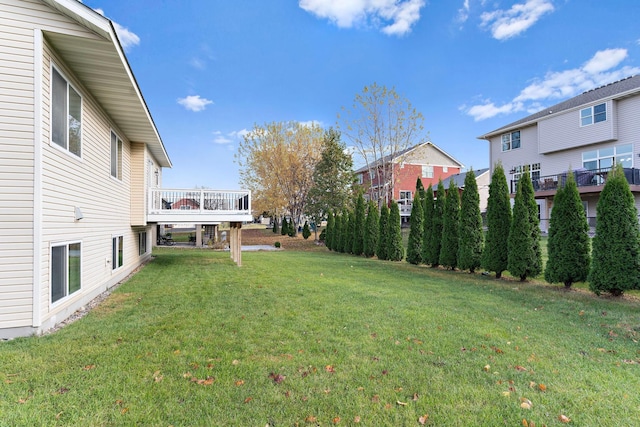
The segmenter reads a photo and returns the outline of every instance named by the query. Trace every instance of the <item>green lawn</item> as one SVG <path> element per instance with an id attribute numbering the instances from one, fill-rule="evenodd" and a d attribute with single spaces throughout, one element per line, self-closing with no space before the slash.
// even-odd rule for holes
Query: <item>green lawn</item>
<path id="1" fill-rule="evenodd" d="M 599 298 L 583 291 L 564 291 L 556 287 L 439 270 L 323 252 L 244 252 L 242 268 L 235 267 L 226 252 L 163 248 L 154 252 L 158 257 L 86 317 L 53 334 L 0 343 L 0 425 L 158 425 L 274 426 L 313 425 L 419 426 L 421 420 L 432 426 L 523 426 L 523 419 L 536 426 L 565 425 L 557 418 L 564 414 L 575 426 L 603 426 L 640 425 L 640 301 Z M 523 398 L 532 401 L 531 409 L 521 408 Z"/>

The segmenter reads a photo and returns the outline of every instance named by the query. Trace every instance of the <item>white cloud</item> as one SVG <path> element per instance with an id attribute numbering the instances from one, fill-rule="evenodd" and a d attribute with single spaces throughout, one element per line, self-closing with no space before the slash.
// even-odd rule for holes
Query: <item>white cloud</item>
<path id="1" fill-rule="evenodd" d="M 628 55 L 626 49 L 606 49 L 595 53 L 592 58 L 587 61 L 580 67 L 557 72 L 547 73 L 544 78 L 535 80 L 521 91 L 513 100 L 497 107 L 493 102 L 486 101 L 482 104 L 473 106 L 469 108 L 465 106 L 460 108 L 477 121 L 484 120 L 498 115 L 511 113 L 524 110 L 532 114 L 544 108 L 543 101 L 551 101 L 555 102 L 575 96 L 585 91 L 640 73 L 640 67 L 634 67 L 626 66 L 617 68 Z"/>
<path id="2" fill-rule="evenodd" d="M 140 39 L 138 35 L 114 21 L 112 21 L 117 35 L 120 42 L 124 50 L 127 51 L 131 47 L 139 45 Z M 103 10 L 98 8 L 94 10 L 101 15 L 106 17 Z"/>
<path id="3" fill-rule="evenodd" d="M 315 127 L 315 126 L 319 127 L 323 127 L 323 123 L 321 121 L 313 120 L 309 120 L 311 121 L 307 121 L 297 122 L 301 125 L 305 127 Z"/>
<path id="4" fill-rule="evenodd" d="M 213 133 L 214 137 L 213 141 L 215 144 L 226 145 L 228 144 L 232 145 L 236 141 L 243 139 L 245 135 L 251 133 L 247 129 L 243 129 L 238 131 L 234 131 L 224 134 L 220 131 L 214 131 Z"/>
<path id="5" fill-rule="evenodd" d="M 230 136 L 241 139 L 243 138 L 250 133 L 250 131 L 246 129 L 243 129 L 239 131 L 234 131 L 229 134 Z"/>
<path id="6" fill-rule="evenodd" d="M 188 110 L 192 111 L 197 112 L 204 110 L 206 106 L 214 102 L 205 98 L 202 98 L 198 95 L 191 95 L 184 98 L 178 98 L 177 102 Z"/>
<path id="7" fill-rule="evenodd" d="M 466 22 L 468 20 L 470 11 L 470 0 L 464 0 L 463 6 L 458 10 L 457 22 L 461 23 L 462 24 Z"/>
<path id="8" fill-rule="evenodd" d="M 544 14 L 554 11 L 554 7 L 551 0 L 525 0 L 525 3 L 515 4 L 508 10 L 496 10 L 492 12 L 485 12 L 481 14 L 481 27 L 490 27 L 493 37 L 499 40 L 504 40 L 518 35 L 525 31 L 535 24 Z"/>
<path id="9" fill-rule="evenodd" d="M 372 25 L 388 35 L 403 35 L 411 31 L 411 27 L 420 19 L 420 10 L 425 4 L 425 0 L 299 0 L 299 7 L 319 17 L 328 19 L 341 28 L 350 28 L 362 25 Z"/>

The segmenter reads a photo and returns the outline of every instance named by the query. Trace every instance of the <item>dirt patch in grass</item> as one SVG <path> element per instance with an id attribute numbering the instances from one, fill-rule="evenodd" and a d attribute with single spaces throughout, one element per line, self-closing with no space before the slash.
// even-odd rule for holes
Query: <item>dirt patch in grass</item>
<path id="1" fill-rule="evenodd" d="M 130 293 L 115 293 L 108 296 L 100 305 L 95 307 L 94 310 L 95 314 L 99 316 L 104 316 L 109 315 L 118 311 L 121 309 L 125 301 L 126 301 L 134 294 Z"/>
<path id="2" fill-rule="evenodd" d="M 324 244 L 322 244 L 315 242 L 313 233 L 306 241 L 299 232 L 296 237 L 283 236 L 279 233 L 273 233 L 271 229 L 246 229 L 242 228 L 242 245 L 263 245 L 274 246 L 276 242 L 280 242 L 282 250 L 310 251 L 325 250 Z"/>

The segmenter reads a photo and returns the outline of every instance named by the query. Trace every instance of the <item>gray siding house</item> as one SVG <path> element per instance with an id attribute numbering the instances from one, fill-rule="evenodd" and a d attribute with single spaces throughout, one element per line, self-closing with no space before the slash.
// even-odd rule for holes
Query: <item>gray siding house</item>
<path id="1" fill-rule="evenodd" d="M 546 231 L 556 189 L 563 183 L 569 170 L 574 174 L 591 227 L 595 227 L 596 207 L 608 173 L 617 162 L 622 165 L 636 201 L 636 208 L 640 206 L 640 74 L 589 91 L 478 137 L 489 142 L 491 172 L 500 161 L 506 171 L 512 197 L 515 193 L 518 181 L 524 172 L 530 175 L 536 191 L 535 196 L 540 212 L 541 228 Z"/>

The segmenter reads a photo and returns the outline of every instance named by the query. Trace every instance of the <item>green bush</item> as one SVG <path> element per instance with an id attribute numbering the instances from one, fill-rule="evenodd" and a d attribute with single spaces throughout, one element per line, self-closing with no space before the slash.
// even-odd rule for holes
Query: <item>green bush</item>
<path id="1" fill-rule="evenodd" d="M 375 255 L 377 247 L 379 234 L 379 213 L 377 205 L 373 201 L 369 201 L 368 205 L 367 216 L 365 222 L 363 253 L 367 257 L 372 257 Z"/>
<path id="2" fill-rule="evenodd" d="M 480 267 L 484 237 L 482 227 L 482 219 L 479 204 L 479 196 L 475 174 L 472 168 L 466 175 L 461 199 L 459 232 L 458 255 L 458 267 L 463 270 L 468 270 L 472 273 Z"/>
<path id="3" fill-rule="evenodd" d="M 421 193 L 417 191 L 413 200 L 410 218 L 410 229 L 408 241 L 407 254 L 406 261 L 410 263 L 418 265 L 422 262 L 422 247 L 424 230 L 424 226 L 423 203 L 421 197 Z"/>
<path id="4" fill-rule="evenodd" d="M 376 252 L 378 259 L 383 260 L 388 260 L 389 258 L 388 250 L 390 237 L 389 232 L 389 208 L 385 205 L 383 205 L 380 210 L 379 229 L 379 237 Z"/>
<path id="5" fill-rule="evenodd" d="M 496 278 L 500 278 L 503 271 L 507 270 L 508 264 L 508 241 L 512 218 L 512 213 L 509 196 L 509 191 L 503 167 L 500 163 L 494 169 L 489 190 L 489 195 L 487 207 L 487 222 L 488 230 L 486 236 L 485 246 L 483 251 L 481 264 L 486 270 L 495 272 Z"/>
<path id="6" fill-rule="evenodd" d="M 274 245 L 276 248 L 280 248 L 281 247 L 281 243 L 278 241 L 277 240 L 274 244 Z"/>
<path id="7" fill-rule="evenodd" d="M 305 221 L 302 232 L 303 237 L 305 240 L 309 238 L 311 234 L 310 228 L 308 222 L 309 221 Z"/>
<path id="8" fill-rule="evenodd" d="M 452 269 L 457 268 L 457 257 L 458 251 L 460 203 L 458 188 L 453 179 L 451 178 L 445 200 L 445 206 L 443 214 L 443 224 L 442 239 L 439 262 L 443 266 Z"/>
<path id="9" fill-rule="evenodd" d="M 389 217 L 389 233 L 388 250 L 387 254 L 390 261 L 401 261 L 404 256 L 404 251 L 402 239 L 401 222 L 399 207 L 396 201 L 392 200 Z"/>

